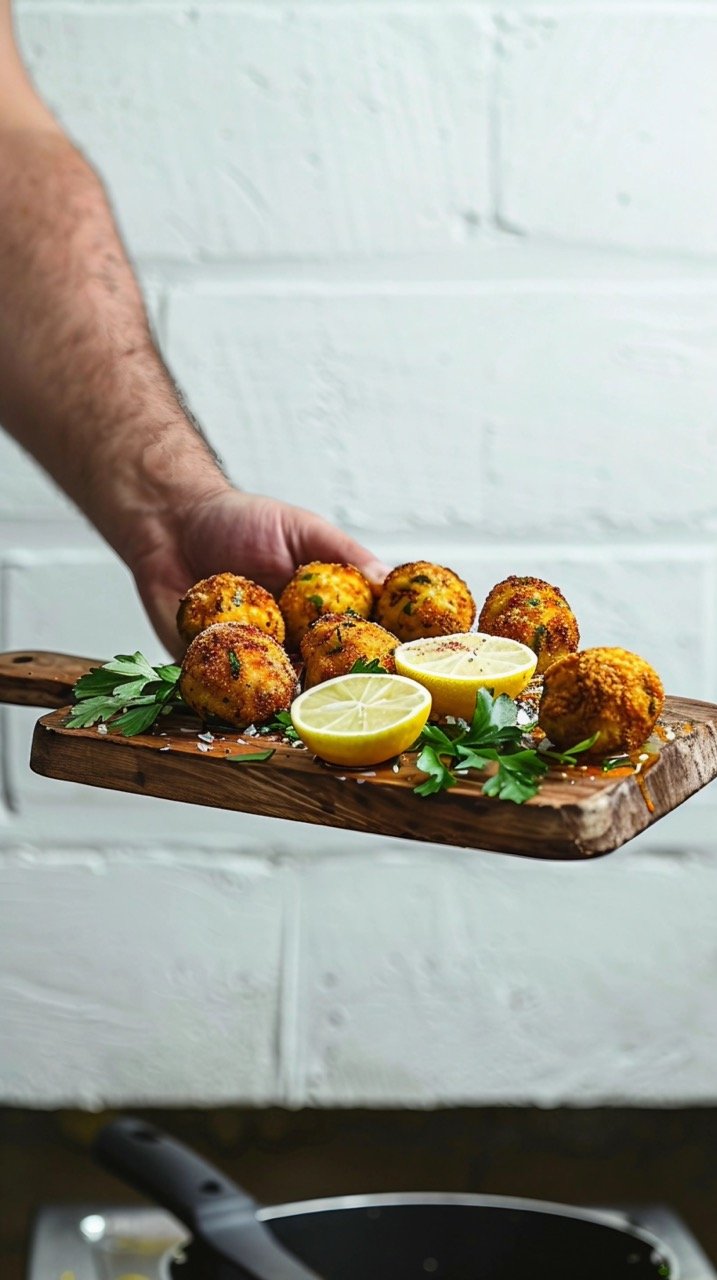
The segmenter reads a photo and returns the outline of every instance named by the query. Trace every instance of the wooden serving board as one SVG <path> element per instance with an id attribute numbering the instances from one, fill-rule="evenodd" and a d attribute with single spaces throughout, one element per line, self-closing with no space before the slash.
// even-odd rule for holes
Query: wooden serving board
<path id="1" fill-rule="evenodd" d="M 160 732 L 128 738 L 92 729 L 66 729 L 68 706 L 40 718 L 34 732 L 30 767 L 42 776 L 196 804 L 390 836 L 547 859 L 583 859 L 614 851 L 717 777 L 717 705 L 670 696 L 661 721 L 669 739 L 644 775 L 615 776 L 584 766 L 550 773 L 535 798 L 521 806 L 481 795 L 481 778 L 461 780 L 453 790 L 423 799 L 411 790 L 425 775 L 418 773 L 412 753 L 372 770 L 353 770 L 325 765 L 307 751 L 267 737 L 252 738 L 233 730 L 215 730 L 212 742 L 200 739 L 203 726 L 193 717 L 174 713 L 161 721 Z M 67 703 L 75 680 L 98 661 L 28 651 L 0 655 L 0 701 L 46 706 Z M 275 754 L 265 762 L 243 764 L 226 759 L 273 746 Z"/>

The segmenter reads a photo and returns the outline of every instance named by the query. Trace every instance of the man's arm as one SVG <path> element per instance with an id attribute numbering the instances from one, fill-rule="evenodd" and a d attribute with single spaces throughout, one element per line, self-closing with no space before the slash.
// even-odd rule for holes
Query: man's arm
<path id="1" fill-rule="evenodd" d="M 303 559 L 320 558 L 352 561 L 376 580 L 386 571 L 364 548 L 317 516 L 282 503 L 238 492 L 224 477 L 208 445 L 187 416 L 152 340 L 140 292 L 123 248 L 102 185 L 37 96 L 23 68 L 12 36 L 10 0 L 0 0 L 0 421 L 61 485 L 130 567 L 154 625 L 167 645 L 175 649 L 174 614 L 178 597 L 197 577 L 231 568 L 277 589 Z"/>

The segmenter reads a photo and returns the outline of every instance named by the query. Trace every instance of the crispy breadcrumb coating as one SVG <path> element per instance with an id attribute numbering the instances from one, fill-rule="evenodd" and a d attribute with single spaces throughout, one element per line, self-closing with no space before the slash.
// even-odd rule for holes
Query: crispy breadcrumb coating
<path id="1" fill-rule="evenodd" d="M 404 642 L 424 637 L 445 635 L 469 631 L 475 618 L 475 602 L 465 582 L 450 569 L 426 561 L 419 561 L 396 566 L 385 580 L 375 608 L 375 620 Z"/>
<path id="2" fill-rule="evenodd" d="M 296 675 L 288 656 L 277 641 L 256 627 L 233 622 L 214 624 L 201 632 L 191 643 L 184 657 L 179 684 L 180 693 L 189 707 L 204 720 L 216 718 L 239 729 L 266 721 L 279 711 L 288 710 L 295 695 L 297 686 Z"/>
<path id="3" fill-rule="evenodd" d="M 479 616 L 478 631 L 510 638 L 531 647 L 538 657 L 536 674 L 543 674 L 556 659 L 579 649 L 579 631 L 577 621 L 565 598 L 558 588 L 536 577 L 511 576 L 492 587 Z"/>
<path id="4" fill-rule="evenodd" d="M 286 627 L 287 648 L 296 651 L 307 628 L 323 614 L 353 612 L 365 618 L 370 616 L 374 599 L 371 584 L 354 565 L 314 561 L 300 566 L 280 596 L 279 605 Z"/>
<path id="5" fill-rule="evenodd" d="M 323 616 L 313 623 L 301 640 L 301 653 L 305 663 L 303 687 L 309 688 L 331 678 L 350 673 L 357 660 L 362 659 L 367 662 L 376 659 L 388 674 L 396 672 L 393 653 L 398 644 L 397 638 L 377 624 L 352 615 L 331 613 Z"/>
<path id="6" fill-rule="evenodd" d="M 260 585 L 242 576 L 227 572 L 213 575 L 194 584 L 180 602 L 177 617 L 177 626 L 181 638 L 188 644 L 202 631 L 213 624 L 230 621 L 256 626 L 282 644 L 285 636 L 284 622 L 279 607 L 271 594 Z"/>
<path id="7" fill-rule="evenodd" d="M 598 739 L 590 751 L 592 758 L 639 750 L 650 736 L 664 705 L 664 690 L 659 675 L 643 658 L 621 648 L 598 647 L 565 656 L 554 663 L 545 674 L 539 712 L 539 726 L 557 748 L 566 749 L 598 733 Z"/>

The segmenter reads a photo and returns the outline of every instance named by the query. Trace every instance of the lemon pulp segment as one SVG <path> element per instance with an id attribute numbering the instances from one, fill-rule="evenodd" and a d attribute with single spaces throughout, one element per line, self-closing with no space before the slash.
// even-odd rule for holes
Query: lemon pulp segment
<path id="1" fill-rule="evenodd" d="M 329 762 L 351 767 L 379 763 L 407 749 L 419 735 L 431 709 L 431 696 L 421 684 L 401 676 L 351 674 L 323 682 L 300 695 L 291 706 L 292 723 L 302 741 L 318 755 Z"/>
<path id="2" fill-rule="evenodd" d="M 535 671 L 537 659 L 533 651 L 519 642 L 505 638 L 481 633 L 461 633 L 442 637 L 428 637 L 399 646 L 395 651 L 396 671 L 423 684 L 432 695 L 434 716 L 454 715 L 469 720 L 472 716 L 476 695 L 480 688 L 488 688 L 497 696 L 502 693 L 514 698 L 526 687 Z"/>

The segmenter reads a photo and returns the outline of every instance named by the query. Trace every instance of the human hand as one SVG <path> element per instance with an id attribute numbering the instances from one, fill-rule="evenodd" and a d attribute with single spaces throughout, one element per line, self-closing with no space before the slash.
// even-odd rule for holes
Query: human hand
<path id="1" fill-rule="evenodd" d="M 183 650 L 176 630 L 176 614 L 179 600 L 195 582 L 216 572 L 231 571 L 256 581 L 274 593 L 280 591 L 300 564 L 313 560 L 354 563 L 375 587 L 379 587 L 389 569 L 359 543 L 314 513 L 267 497 L 243 493 L 228 486 L 173 514 L 171 526 L 159 521 L 144 545 L 140 544 L 131 565 L 143 604 L 160 639 L 176 657 Z"/>

